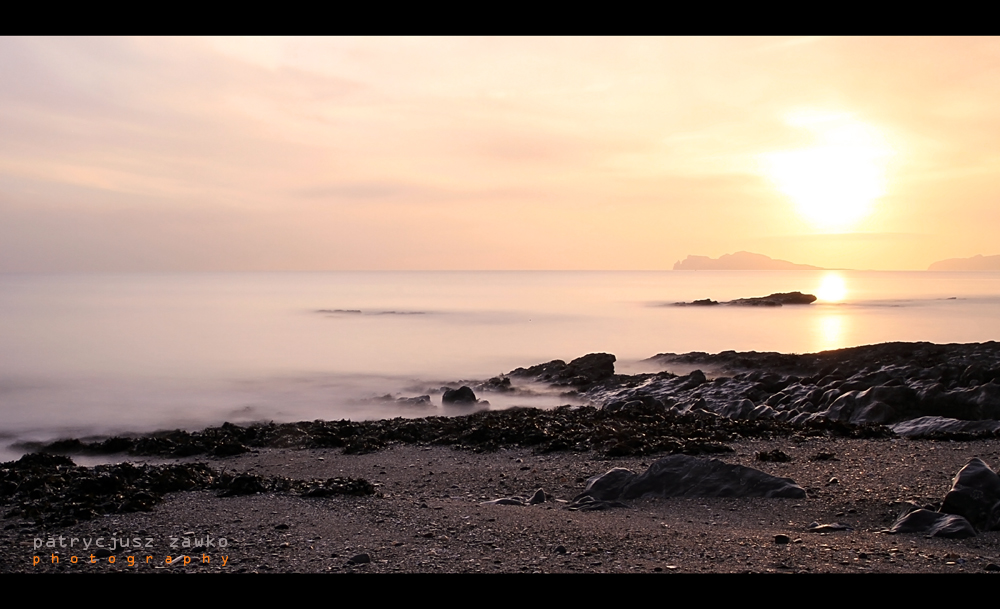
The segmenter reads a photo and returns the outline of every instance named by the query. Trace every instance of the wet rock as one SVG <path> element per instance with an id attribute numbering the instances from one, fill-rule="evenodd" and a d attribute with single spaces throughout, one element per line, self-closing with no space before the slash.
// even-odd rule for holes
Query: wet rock
<path id="1" fill-rule="evenodd" d="M 468 405 L 477 403 L 477 399 L 472 389 L 467 386 L 463 386 L 458 389 L 445 388 L 442 398 L 442 404 Z"/>
<path id="2" fill-rule="evenodd" d="M 485 391 L 502 392 L 502 393 L 514 391 L 514 389 L 511 383 L 511 379 L 507 376 L 499 375 L 501 376 L 494 377 L 480 384 L 477 388 L 481 391 Z"/>
<path id="3" fill-rule="evenodd" d="M 528 368 L 519 368 L 511 372 L 510 376 L 527 377 L 532 377 L 536 380 L 558 385 L 584 386 L 610 378 L 614 375 L 614 363 L 617 359 L 613 354 L 601 353 L 592 353 L 573 360 L 568 365 L 560 359 Z"/>

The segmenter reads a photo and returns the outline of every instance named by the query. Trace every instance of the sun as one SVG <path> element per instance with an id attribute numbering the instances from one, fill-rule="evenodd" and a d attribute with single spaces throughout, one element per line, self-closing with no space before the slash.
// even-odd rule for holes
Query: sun
<path id="1" fill-rule="evenodd" d="M 762 169 L 779 190 L 793 201 L 800 215 L 820 232 L 845 232 L 854 228 L 873 211 L 873 203 L 885 193 L 886 164 L 891 152 L 878 130 L 847 115 L 827 115 L 812 113 L 802 113 L 788 117 L 788 124 L 810 131 L 816 140 L 815 145 L 805 148 L 772 152 L 761 156 Z"/>

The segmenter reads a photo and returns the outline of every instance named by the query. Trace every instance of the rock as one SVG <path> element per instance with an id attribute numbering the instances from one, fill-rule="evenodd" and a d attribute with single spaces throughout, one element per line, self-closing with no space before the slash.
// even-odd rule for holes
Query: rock
<path id="1" fill-rule="evenodd" d="M 543 503 L 546 501 L 546 494 L 543 489 L 539 488 L 536 491 L 528 501 L 528 505 L 535 505 Z"/>
<path id="2" fill-rule="evenodd" d="M 741 306 L 772 306 L 795 305 L 808 305 L 815 301 L 817 297 L 810 294 L 805 294 L 797 291 L 788 293 L 776 293 L 763 297 L 736 299 L 726 304 Z"/>
<path id="3" fill-rule="evenodd" d="M 901 422 L 888 426 L 892 431 L 901 436 L 913 438 L 930 437 L 947 437 L 957 435 L 967 437 L 991 437 L 1000 432 L 1000 421 L 992 420 L 969 421 L 937 416 L 926 416 Z"/>
<path id="4" fill-rule="evenodd" d="M 973 458 L 959 472 L 953 480 L 952 489 L 947 493 L 939 512 L 963 516 L 979 531 L 989 531 L 998 529 L 1000 524 L 1000 477 L 979 458 Z"/>
<path id="5" fill-rule="evenodd" d="M 585 386 L 614 376 L 614 363 L 617 359 L 613 354 L 601 353 L 592 353 L 573 360 L 568 364 L 559 359 L 527 368 L 519 368 L 510 372 L 508 376 L 523 377 L 532 377 L 539 381 L 557 385 Z"/>
<path id="6" fill-rule="evenodd" d="M 908 513 L 899 518 L 886 532 L 894 534 L 899 533 L 922 533 L 932 537 L 937 537 L 961 539 L 975 536 L 976 532 L 972 525 L 964 518 L 960 516 L 940 513 L 924 509 L 920 509 Z"/>
<path id="7" fill-rule="evenodd" d="M 463 386 L 458 389 L 445 388 L 442 398 L 442 404 L 455 404 L 459 405 L 474 404 L 478 401 L 472 389 L 467 386 Z"/>
<path id="8" fill-rule="evenodd" d="M 787 535 L 782 534 L 778 534 L 774 536 L 774 544 L 787 544 L 791 542 L 791 538 Z"/>
<path id="9" fill-rule="evenodd" d="M 767 296 L 761 297 L 742 298 L 720 303 L 707 298 L 690 302 L 680 302 L 672 303 L 676 306 L 712 306 L 722 304 L 734 306 L 747 306 L 780 307 L 784 305 L 805 305 L 810 304 L 816 300 L 816 296 L 809 294 L 804 294 L 798 291 L 787 293 L 774 293 Z"/>
<path id="10" fill-rule="evenodd" d="M 479 504 L 484 505 L 507 505 L 520 506 L 522 507 L 530 504 L 530 500 L 517 496 L 508 497 L 482 502 Z M 532 501 L 537 495 L 537 491 L 536 494 L 531 497 Z"/>
<path id="11" fill-rule="evenodd" d="M 594 500 L 615 499 L 621 496 L 627 484 L 636 478 L 636 474 L 630 470 L 623 468 L 615 468 L 602 475 L 592 477 L 588 480 L 584 492 L 578 497 L 589 496 Z"/>
<path id="12" fill-rule="evenodd" d="M 575 502 L 586 496 L 598 501 L 608 501 L 652 497 L 729 497 L 806 498 L 805 490 L 789 479 L 774 477 L 755 469 L 725 463 L 716 459 L 706 459 L 677 454 L 656 460 L 643 475 L 636 475 L 627 469 L 616 468 L 602 475 L 590 479 L 583 493 L 576 498 Z"/>
<path id="13" fill-rule="evenodd" d="M 605 501 L 597 500 L 587 494 L 579 497 L 565 507 L 567 510 L 578 511 L 601 511 L 613 508 L 628 507 L 627 505 L 617 501 Z"/>
<path id="14" fill-rule="evenodd" d="M 760 461 L 771 462 L 788 462 L 793 461 L 791 457 L 779 449 L 775 449 L 771 451 L 761 451 L 756 454 L 756 459 Z"/>
<path id="15" fill-rule="evenodd" d="M 613 354 L 601 353 L 592 353 L 573 360 L 568 364 L 566 374 L 572 377 L 582 377 L 588 384 L 609 378 L 614 375 L 615 371 L 614 365 L 616 358 Z"/>
<path id="16" fill-rule="evenodd" d="M 354 556 L 350 558 L 347 562 L 347 564 L 355 565 L 371 563 L 371 556 L 367 553 L 362 553 Z"/>
<path id="17" fill-rule="evenodd" d="M 815 532 L 819 533 L 823 532 L 842 531 L 853 531 L 854 529 L 848 525 L 838 522 L 826 524 L 821 524 L 813 521 L 807 528 L 810 532 Z"/>

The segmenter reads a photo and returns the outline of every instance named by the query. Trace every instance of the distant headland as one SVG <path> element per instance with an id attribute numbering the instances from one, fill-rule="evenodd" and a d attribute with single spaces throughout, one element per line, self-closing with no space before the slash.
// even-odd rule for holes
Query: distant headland
<path id="1" fill-rule="evenodd" d="M 768 256 L 744 251 L 740 251 L 733 254 L 725 254 L 716 259 L 705 256 L 689 255 L 685 260 L 676 262 L 672 270 L 821 270 L 825 270 L 821 267 L 795 263 L 783 260 L 773 259 Z"/>
<path id="2" fill-rule="evenodd" d="M 969 258 L 957 258 L 938 261 L 931 264 L 928 268 L 929 271 L 1000 271 L 1000 255 L 985 256 L 981 255 L 977 255 Z"/>

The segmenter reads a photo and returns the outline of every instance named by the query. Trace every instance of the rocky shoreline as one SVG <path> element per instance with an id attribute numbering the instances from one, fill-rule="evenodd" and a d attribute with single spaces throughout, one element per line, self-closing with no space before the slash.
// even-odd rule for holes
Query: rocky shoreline
<path id="1" fill-rule="evenodd" d="M 45 545 L 53 539 L 103 530 L 107 535 L 160 539 L 211 527 L 231 540 L 226 567 L 209 561 L 197 570 L 288 571 L 368 570 L 375 571 L 791 571 L 1000 569 L 1000 544 L 989 507 L 970 515 L 972 539 L 942 539 L 933 522 L 908 537 L 884 534 L 910 513 L 955 514 L 945 496 L 956 489 L 950 480 L 975 457 L 996 465 L 1000 459 L 1000 343 L 964 344 L 892 343 L 804 355 L 769 353 L 659 354 L 648 362 L 676 372 L 619 375 L 612 354 L 592 354 L 567 362 L 556 360 L 462 387 L 443 388 L 462 396 L 453 407 L 483 408 L 481 397 L 500 392 L 516 395 L 539 383 L 562 392 L 572 404 L 550 410 L 526 408 L 368 422 L 320 421 L 289 424 L 224 425 L 196 432 L 176 431 L 87 442 L 71 439 L 31 448 L 36 453 L 0 466 L 0 491 L 4 520 L 0 572 L 73 571 L 84 567 L 67 564 L 72 548 Z M 602 474 L 615 470 L 663 472 L 675 471 L 657 460 L 675 454 L 688 470 L 737 471 L 746 487 L 746 468 L 793 481 L 803 491 L 800 499 L 732 495 L 735 482 L 720 480 L 715 495 L 667 480 L 659 491 L 601 497 L 587 491 Z M 120 548 L 85 567 L 93 570 L 196 568 L 166 564 L 162 547 L 144 567 L 127 563 L 135 548 Z M 850 559 L 830 562 L 813 540 L 832 534 L 855 548 Z M 676 546 L 682 530 L 685 562 L 664 558 L 662 544 Z M 83 468 L 57 454 L 120 462 Z M 311 537 L 273 550 L 272 541 L 300 532 Z M 904 559 L 906 555 L 960 556 L 954 560 Z M 999 478 L 986 480 L 987 496 L 1000 490 Z M 481 545 L 484 526 L 496 539 L 491 547 Z M 811 558 L 787 558 L 808 546 Z M 714 513 L 705 525 L 693 514 Z M 717 559 L 740 554 L 738 562 Z M 531 560 L 519 561 L 528 547 Z"/>

